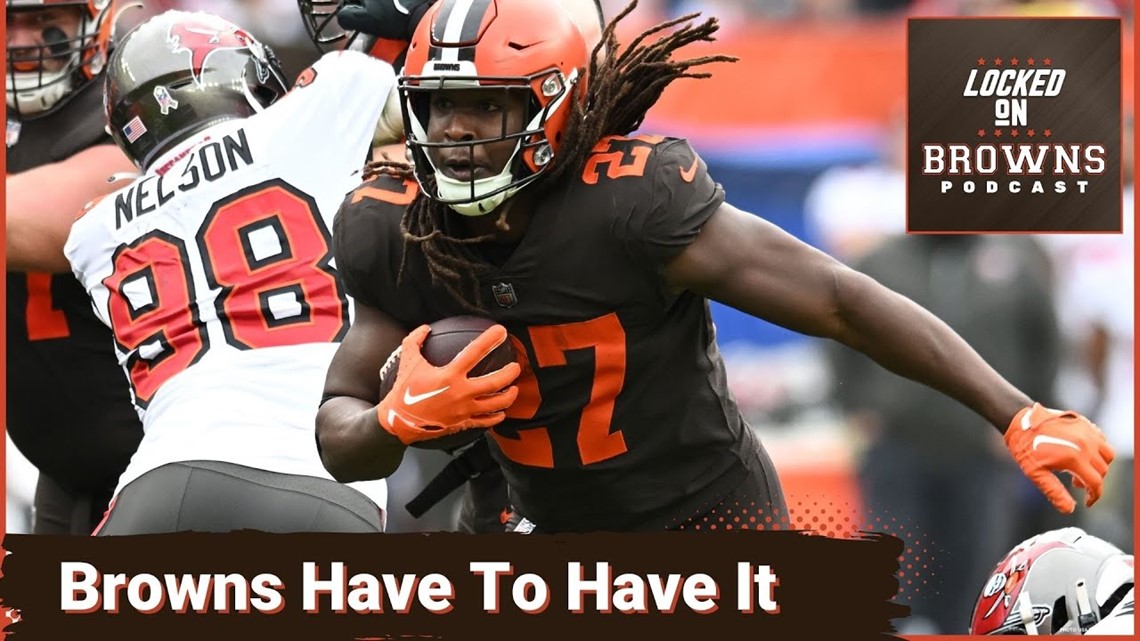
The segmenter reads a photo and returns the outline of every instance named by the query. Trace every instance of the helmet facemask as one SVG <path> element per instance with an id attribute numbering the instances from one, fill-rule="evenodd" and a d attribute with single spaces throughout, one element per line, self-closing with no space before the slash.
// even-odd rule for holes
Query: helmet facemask
<path id="1" fill-rule="evenodd" d="M 57 24 L 49 24 L 42 30 L 43 45 L 7 46 L 6 102 L 11 115 L 22 120 L 46 115 L 62 104 L 64 100 L 93 78 L 103 69 L 110 41 L 112 2 L 60 2 L 45 4 L 30 4 L 16 0 L 8 0 L 7 7 L 8 14 L 42 12 L 62 8 L 76 13 L 78 25 L 73 36 Z"/>
<path id="2" fill-rule="evenodd" d="M 970 634 L 1003 635 L 1082 635 L 1113 608 L 1134 584 L 1132 557 L 1124 554 L 1120 549 L 1075 527 L 1070 527 L 1048 532 L 1031 538 L 1015 547 L 995 569 L 976 603 L 970 630 Z"/>
<path id="3" fill-rule="evenodd" d="M 520 190 L 533 182 L 551 167 L 561 130 L 553 126 L 555 120 L 564 122 L 578 77 L 576 68 L 567 77 L 556 67 L 527 76 L 517 77 L 493 77 L 461 72 L 402 77 L 399 84 L 407 144 L 412 157 L 417 179 L 428 196 L 463 215 L 481 216 L 492 212 Z M 526 105 L 521 129 L 511 130 L 508 110 L 503 110 L 498 136 L 462 141 L 429 141 L 430 102 L 435 92 L 461 90 L 502 90 L 505 105 L 523 94 Z M 466 158 L 474 159 L 479 146 L 515 140 L 512 153 L 500 171 L 493 176 L 460 180 L 447 176 L 432 158 L 432 149 L 467 149 Z M 469 67 L 469 63 L 457 63 L 455 67 Z"/>
<path id="4" fill-rule="evenodd" d="M 345 0 L 297 0 L 307 35 L 321 53 L 344 49 L 351 49 L 354 42 L 360 37 L 359 32 L 346 30 L 340 26 L 337 20 L 337 13 L 343 4 Z"/>

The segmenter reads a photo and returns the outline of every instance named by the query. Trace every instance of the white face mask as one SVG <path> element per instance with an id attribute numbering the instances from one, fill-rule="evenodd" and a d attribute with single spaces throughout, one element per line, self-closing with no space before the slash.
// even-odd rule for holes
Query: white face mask
<path id="1" fill-rule="evenodd" d="M 9 74 L 6 86 L 6 102 L 9 109 L 24 116 L 35 115 L 49 110 L 71 91 L 73 82 L 69 76 L 73 70 L 66 69 L 59 71 L 42 73 L 37 72 Z"/>
<path id="2" fill-rule="evenodd" d="M 472 202 L 448 204 L 450 208 L 463 216 L 481 216 L 492 212 L 517 191 L 517 188 L 502 191 Z M 453 180 L 437 172 L 436 177 L 437 189 L 441 198 L 449 200 L 462 198 L 470 194 L 472 187 L 471 183 Z M 505 186 L 511 182 L 510 171 L 505 171 L 492 177 L 476 180 L 473 185 L 476 194 L 492 192 Z"/>
<path id="3" fill-rule="evenodd" d="M 100 25 L 102 13 L 99 18 L 82 17 L 79 27 L 79 35 L 68 35 L 65 41 L 72 48 L 67 62 L 61 70 L 7 73 L 6 86 L 6 103 L 10 111 L 25 116 L 34 116 L 52 109 L 76 88 L 76 78 L 78 69 L 85 64 L 92 77 L 101 72 L 106 61 L 103 54 L 92 49 Z M 90 59 L 83 63 L 82 56 L 91 54 Z"/>
<path id="4" fill-rule="evenodd" d="M 455 203 L 447 205 L 458 213 L 465 216 L 482 216 L 490 213 L 500 206 L 503 202 L 515 194 L 524 185 L 519 185 L 510 189 L 503 189 L 515 179 L 510 169 L 521 147 L 521 141 L 500 173 L 494 176 L 478 179 L 472 182 L 456 180 L 446 176 L 432 164 L 437 186 L 437 192 L 442 200 L 461 200 L 471 197 L 473 193 L 476 199 L 471 202 Z"/>

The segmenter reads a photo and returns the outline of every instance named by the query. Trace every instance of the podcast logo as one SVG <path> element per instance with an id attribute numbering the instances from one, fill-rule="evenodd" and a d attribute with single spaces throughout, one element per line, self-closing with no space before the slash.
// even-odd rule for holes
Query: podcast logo
<path id="1" fill-rule="evenodd" d="M 910 232 L 942 233 L 1027 232 L 1120 232 L 1122 225 L 1121 143 L 1121 24 L 1119 19 L 914 19 L 908 22 L 908 96 L 907 227 Z"/>

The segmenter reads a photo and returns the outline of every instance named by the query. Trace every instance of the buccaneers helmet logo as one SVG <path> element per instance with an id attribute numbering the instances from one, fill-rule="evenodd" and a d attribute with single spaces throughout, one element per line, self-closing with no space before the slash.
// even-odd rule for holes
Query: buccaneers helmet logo
<path id="1" fill-rule="evenodd" d="M 171 26 L 167 39 L 173 53 L 188 52 L 191 57 L 191 73 L 196 84 L 202 85 L 202 73 L 209 57 L 214 51 L 249 49 L 254 53 L 255 57 L 259 57 L 257 41 L 247 32 L 233 25 L 221 26 L 204 22 L 200 23 L 191 23 L 177 22 Z"/>
<path id="2" fill-rule="evenodd" d="M 984 588 L 972 627 L 973 634 L 987 634 L 1009 623 L 1017 611 L 1014 605 L 1019 597 L 1033 564 L 1042 556 L 1051 550 L 1071 547 L 1068 543 L 1061 541 L 1050 541 L 1039 543 L 1028 549 L 1018 548 L 1012 551 L 997 568 Z M 1033 604 L 1034 620 L 1040 623 L 1048 612 L 1039 608 L 1040 604 Z M 983 613 L 979 608 L 988 604 L 988 608 Z M 1014 620 L 1020 624 L 1020 616 Z M 988 620 L 996 614 L 994 619 Z"/>

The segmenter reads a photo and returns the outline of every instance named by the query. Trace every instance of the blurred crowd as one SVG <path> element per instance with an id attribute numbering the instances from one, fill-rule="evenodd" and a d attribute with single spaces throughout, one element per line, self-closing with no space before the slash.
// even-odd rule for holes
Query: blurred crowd
<path id="1" fill-rule="evenodd" d="M 1104 429 L 1117 453 L 1102 503 L 1069 516 L 1059 516 L 1019 473 L 994 431 L 979 417 L 946 398 L 886 372 L 858 354 L 837 346 L 807 351 L 785 375 L 802 377 L 810 401 L 765 393 L 750 375 L 765 353 L 728 361 L 730 381 L 759 432 L 777 439 L 823 417 L 844 442 L 854 444 L 854 473 L 864 507 L 883 514 L 906 515 L 942 549 L 939 595 L 915 600 L 910 632 L 961 633 L 977 590 L 1005 549 L 1038 531 L 1076 524 L 1132 553 L 1133 532 L 1134 256 L 1132 117 L 1126 117 L 1124 233 L 1111 235 L 995 236 L 905 236 L 905 124 L 901 110 L 878 132 L 879 152 L 873 161 L 853 165 L 837 163 L 818 172 L 801 203 L 805 236 L 814 244 L 916 300 L 948 322 L 1008 379 L 1044 404 L 1081 411 Z M 1108 15 L 1133 20 L 1133 1 L 1122 0 L 641 0 L 639 9 L 645 21 L 700 11 L 734 24 L 738 21 L 850 21 L 923 15 Z M 317 57 L 291 0 L 146 0 L 144 7 L 123 13 L 124 28 L 170 8 L 197 9 L 219 14 L 248 27 L 276 49 L 287 72 L 295 74 Z M 35 475 L 8 443 L 8 530 L 24 531 Z M 393 482 L 422 483 L 432 470 L 401 470 Z M 401 523 L 402 511 L 394 506 L 388 520 L 392 531 L 416 526 Z M 627 0 L 602 0 L 608 16 L 621 11 Z M 437 523 L 447 522 L 453 503 L 442 506 Z"/>
<path id="2" fill-rule="evenodd" d="M 808 225 L 821 247 L 923 305 L 951 325 L 1007 378 L 1039 400 L 1085 413 L 1103 429 L 1118 454 L 1102 504 L 1066 517 L 1052 511 L 1009 461 L 998 435 L 962 406 L 923 387 L 884 371 L 864 356 L 836 344 L 825 347 L 830 394 L 826 401 L 861 448 L 855 464 L 861 496 L 867 509 L 880 514 L 905 515 L 943 549 L 942 597 L 915 605 L 917 632 L 948 632 L 973 595 L 962 592 L 982 579 L 1001 549 L 1045 529 L 1078 525 L 1131 553 L 1133 548 L 1134 246 L 1132 118 L 1125 120 L 1123 233 L 1110 235 L 904 235 L 905 181 L 900 120 L 890 125 L 884 138 L 889 144 L 878 162 L 856 167 L 836 167 L 822 173 L 811 189 L 804 207 Z"/>
<path id="3" fill-rule="evenodd" d="M 739 17 L 767 20 L 809 19 L 816 20 L 849 20 L 872 16 L 913 15 L 1057 15 L 1067 13 L 1075 15 L 1132 15 L 1133 3 L 1128 0 L 643 0 L 638 6 L 653 9 L 664 15 L 677 15 L 695 11 L 726 17 Z M 624 0 L 603 0 L 603 5 L 611 12 L 619 10 L 625 5 Z"/>
<path id="4" fill-rule="evenodd" d="M 650 21 L 698 12 L 719 17 L 724 24 L 731 25 L 743 20 L 776 21 L 812 21 L 835 22 L 910 16 L 1061 15 L 1100 15 L 1119 16 L 1131 21 L 1135 4 L 1130 0 L 639 0 L 637 12 L 639 20 Z M 139 9 L 126 11 L 120 24 L 127 28 L 168 9 L 201 10 L 228 17 L 238 23 L 256 28 L 260 37 L 275 47 L 283 61 L 286 71 L 301 69 L 314 59 L 315 54 L 300 22 L 295 3 L 289 0 L 146 0 L 137 4 Z M 599 0 L 607 16 L 615 15 L 627 6 L 629 0 Z"/>

